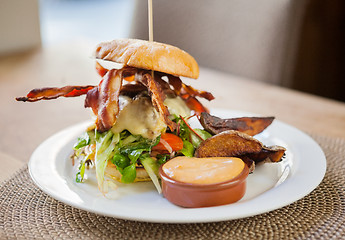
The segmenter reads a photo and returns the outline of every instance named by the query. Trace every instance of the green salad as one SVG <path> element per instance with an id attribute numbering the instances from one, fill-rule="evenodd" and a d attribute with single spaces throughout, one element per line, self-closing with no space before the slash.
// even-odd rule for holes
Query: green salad
<path id="1" fill-rule="evenodd" d="M 160 166 L 173 157 L 181 155 L 189 157 L 193 156 L 195 150 L 202 141 L 212 136 L 209 132 L 198 128 L 194 129 L 188 124 L 186 119 L 180 116 L 175 116 L 173 121 L 177 123 L 177 129 L 172 132 L 168 131 L 160 135 L 154 139 L 148 139 L 138 135 L 133 135 L 127 130 L 117 133 L 111 129 L 100 134 L 96 129 L 89 130 L 79 137 L 74 146 L 74 152 L 73 159 L 78 160 L 79 164 L 78 170 L 76 174 L 76 182 L 80 183 L 85 181 L 85 172 L 89 165 L 94 165 L 99 188 L 103 193 L 103 187 L 105 176 L 105 170 L 108 164 L 113 164 L 121 175 L 120 182 L 125 183 L 133 183 L 137 176 L 137 168 L 143 167 L 159 192 L 161 192 L 158 176 L 158 170 Z"/>

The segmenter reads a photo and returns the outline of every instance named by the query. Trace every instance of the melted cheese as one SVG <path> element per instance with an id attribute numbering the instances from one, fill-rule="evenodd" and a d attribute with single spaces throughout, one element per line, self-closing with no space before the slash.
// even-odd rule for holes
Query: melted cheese
<path id="1" fill-rule="evenodd" d="M 179 116 L 180 115 L 183 117 L 189 117 L 191 112 L 187 105 L 185 103 L 180 97 L 175 97 L 177 98 L 166 98 L 164 102 L 164 105 L 167 106 L 170 114 L 173 115 Z"/>
<path id="2" fill-rule="evenodd" d="M 161 133 L 165 131 L 167 127 L 165 123 L 161 118 L 159 114 L 152 105 L 151 100 L 147 97 L 141 97 L 134 100 L 127 97 L 120 96 L 119 100 L 120 112 L 118 116 L 115 124 L 112 128 L 112 131 L 118 133 L 124 130 L 128 130 L 130 132 L 134 135 L 140 135 L 146 138 L 151 139 L 158 137 Z M 190 112 L 189 108 L 188 108 L 181 98 L 167 98 L 164 103 L 168 108 L 170 113 L 173 114 L 185 116 L 189 116 Z"/>
<path id="3" fill-rule="evenodd" d="M 238 176 L 243 170 L 245 166 L 244 162 L 238 158 L 223 157 L 203 158 L 176 157 L 169 161 L 163 165 L 163 171 L 171 178 L 178 181 L 187 183 L 202 184 L 210 184 L 223 182 L 228 181 Z"/>

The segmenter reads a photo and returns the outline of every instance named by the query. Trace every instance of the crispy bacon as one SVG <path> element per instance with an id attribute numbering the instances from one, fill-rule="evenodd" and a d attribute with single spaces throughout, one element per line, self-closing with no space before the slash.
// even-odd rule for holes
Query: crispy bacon
<path id="1" fill-rule="evenodd" d="M 176 130 L 177 124 L 169 119 L 170 114 L 167 108 L 164 104 L 164 99 L 165 101 L 166 96 L 163 92 L 162 88 L 158 81 L 151 76 L 151 74 L 144 71 L 141 71 L 136 74 L 136 80 L 144 84 L 147 88 L 151 97 L 151 99 L 152 103 L 155 108 L 160 114 L 161 117 L 170 129 L 172 131 Z"/>
<path id="2" fill-rule="evenodd" d="M 133 98 L 143 91 L 147 91 L 147 87 L 142 84 L 143 83 L 137 82 L 133 84 L 127 84 L 123 85 L 120 91 L 120 95 L 128 96 L 129 97 Z"/>
<path id="3" fill-rule="evenodd" d="M 164 95 L 162 90 L 158 82 L 149 74 L 145 74 L 145 78 L 147 78 L 147 85 L 149 92 L 151 96 L 151 100 L 154 106 L 158 111 L 163 118 L 168 127 L 169 127 L 171 131 L 175 130 L 177 126 L 177 124 L 171 120 L 170 120 L 169 116 L 170 114 L 166 106 L 163 104 L 166 96 Z"/>
<path id="4" fill-rule="evenodd" d="M 201 97 L 206 99 L 210 101 L 214 99 L 214 97 L 210 92 L 198 90 L 194 88 L 189 85 L 184 84 L 179 77 L 168 75 L 169 83 L 169 84 L 173 86 L 174 88 L 175 93 L 180 96 L 183 94 L 184 95 L 188 95 L 191 97 Z"/>
<path id="5" fill-rule="evenodd" d="M 86 97 L 84 106 L 92 108 L 92 110 L 97 117 L 96 122 L 96 126 L 98 131 L 103 132 L 108 130 L 115 124 L 117 116 L 119 112 L 119 95 L 121 90 L 123 78 L 134 74 L 135 68 L 126 67 L 119 70 L 114 69 L 110 70 L 106 73 L 101 81 L 97 87 L 88 92 Z"/>
<path id="6" fill-rule="evenodd" d="M 192 97 L 196 97 L 196 96 L 204 98 L 210 101 L 214 99 L 214 97 L 210 92 L 204 91 L 199 90 L 195 89 L 189 85 L 182 83 L 182 94 L 188 94 Z"/>
<path id="7" fill-rule="evenodd" d="M 103 78 L 98 87 L 88 92 L 85 101 L 85 107 L 91 107 L 93 111 L 97 117 L 96 122 L 97 130 L 101 132 L 108 130 L 113 126 L 116 121 L 116 117 L 119 111 L 119 105 L 118 100 L 120 91 L 122 84 L 122 80 L 121 71 L 113 69 L 109 70 Z"/>
<path id="8" fill-rule="evenodd" d="M 190 109 L 194 111 L 197 116 L 200 116 L 202 112 L 206 112 L 209 113 L 209 110 L 205 107 L 204 107 L 200 101 L 195 98 L 197 97 L 186 96 L 188 95 L 182 95 L 181 97 L 185 102 L 186 104 Z"/>
<path id="9" fill-rule="evenodd" d="M 165 95 L 171 97 L 176 97 L 176 94 L 174 90 L 172 90 L 169 83 L 162 79 L 160 75 L 155 73 L 154 76 L 155 80 L 160 86 Z"/>
<path id="10" fill-rule="evenodd" d="M 89 91 L 95 87 L 95 86 L 88 85 L 86 86 L 67 86 L 60 88 L 51 87 L 47 88 L 40 88 L 34 89 L 29 92 L 26 97 L 17 97 L 16 100 L 19 101 L 29 102 L 33 102 L 41 100 L 48 100 L 55 99 L 59 97 L 74 97 L 79 96 L 85 94 Z"/>
<path id="11" fill-rule="evenodd" d="M 205 107 L 203 105 L 196 97 L 201 97 L 206 99 L 210 101 L 214 99 L 214 97 L 210 92 L 202 91 L 195 89 L 192 87 L 183 83 L 179 77 L 168 75 L 169 84 L 173 86 L 174 90 L 175 93 L 183 99 L 188 107 L 195 112 L 198 116 L 203 112 L 209 112 L 209 110 Z"/>
<path id="12" fill-rule="evenodd" d="M 168 76 L 168 80 L 170 85 L 173 86 L 174 90 L 176 94 L 176 95 L 180 96 L 181 95 L 182 83 L 181 79 L 175 76 L 169 75 Z"/>
<path id="13" fill-rule="evenodd" d="M 84 103 L 84 107 L 86 108 L 90 107 L 95 115 L 97 116 L 98 114 L 98 110 L 99 102 L 98 104 L 99 94 L 99 89 L 100 88 L 96 87 L 92 89 L 87 93 Z M 100 84 L 102 83 L 101 81 Z"/>
<path id="14" fill-rule="evenodd" d="M 44 99 L 54 99 L 62 96 L 67 97 L 73 97 L 87 94 L 84 107 L 90 107 L 97 117 L 96 124 L 98 131 L 103 132 L 110 129 L 115 123 L 119 110 L 119 95 L 122 94 L 133 98 L 142 92 L 147 90 L 150 96 L 153 105 L 172 132 L 178 127 L 175 122 L 171 121 L 169 118 L 170 113 L 164 103 L 166 96 L 180 96 L 186 102 L 187 106 L 198 114 L 204 111 L 208 111 L 195 97 L 202 97 L 211 100 L 214 98 L 212 94 L 208 92 L 196 90 L 190 86 L 183 84 L 180 78 L 168 74 L 156 72 L 153 79 L 150 71 L 126 66 L 118 70 L 113 69 L 109 71 L 96 62 L 96 70 L 103 78 L 98 86 L 68 86 L 60 88 L 48 88 L 34 89 L 25 97 L 19 97 L 15 100 L 22 101 L 28 101 L 32 102 Z M 169 83 L 162 79 L 163 75 L 168 77 Z M 130 84 L 122 85 L 123 80 L 131 82 Z"/>

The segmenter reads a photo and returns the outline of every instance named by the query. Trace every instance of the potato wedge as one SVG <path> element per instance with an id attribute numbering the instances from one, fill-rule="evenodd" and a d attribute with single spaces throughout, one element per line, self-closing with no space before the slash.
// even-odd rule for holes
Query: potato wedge
<path id="1" fill-rule="evenodd" d="M 247 155 L 247 157 L 255 161 L 255 163 L 278 162 L 284 157 L 286 149 L 284 147 L 278 146 L 272 146 L 268 147 L 264 146 L 262 150 L 258 153 L 250 154 Z"/>
<path id="2" fill-rule="evenodd" d="M 197 157 L 223 157 L 238 156 L 247 154 L 252 153 L 258 153 L 262 150 L 263 146 L 261 142 L 255 139 L 247 134 L 237 131 L 233 130 L 229 130 L 218 134 L 202 142 L 196 150 L 194 155 Z"/>
<path id="3" fill-rule="evenodd" d="M 213 134 L 217 134 L 229 130 L 236 130 L 247 134 L 253 136 L 261 132 L 269 126 L 273 121 L 275 117 L 246 117 L 236 118 L 222 119 L 218 117 L 210 115 L 209 113 L 203 112 L 200 117 L 200 122 L 204 129 Z"/>
<path id="4" fill-rule="evenodd" d="M 241 156 L 241 158 L 246 165 L 247 165 L 249 170 L 249 174 L 254 172 L 255 168 L 255 161 L 245 156 Z"/>
<path id="5" fill-rule="evenodd" d="M 256 164 L 260 163 L 271 162 L 279 162 L 283 157 L 285 153 L 286 149 L 280 146 L 272 146 L 268 147 L 264 146 L 261 142 L 247 134 L 243 133 L 233 130 L 229 130 L 218 134 L 202 142 L 195 152 L 195 156 L 200 158 L 205 157 L 238 157 L 242 159 L 250 168 L 252 173 Z"/>

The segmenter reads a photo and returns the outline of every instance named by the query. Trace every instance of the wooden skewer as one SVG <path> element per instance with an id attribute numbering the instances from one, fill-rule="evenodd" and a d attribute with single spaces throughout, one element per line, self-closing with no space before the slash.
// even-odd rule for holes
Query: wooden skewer
<path id="1" fill-rule="evenodd" d="M 152 0 L 148 0 L 148 12 L 149 28 L 149 41 L 152 42 L 153 40 L 153 15 Z"/>
<path id="2" fill-rule="evenodd" d="M 148 0 L 148 18 L 149 22 L 148 20 L 149 28 L 149 41 L 152 42 L 153 42 L 153 15 L 152 0 Z M 154 71 L 152 70 L 151 74 L 153 79 L 154 79 Z"/>

